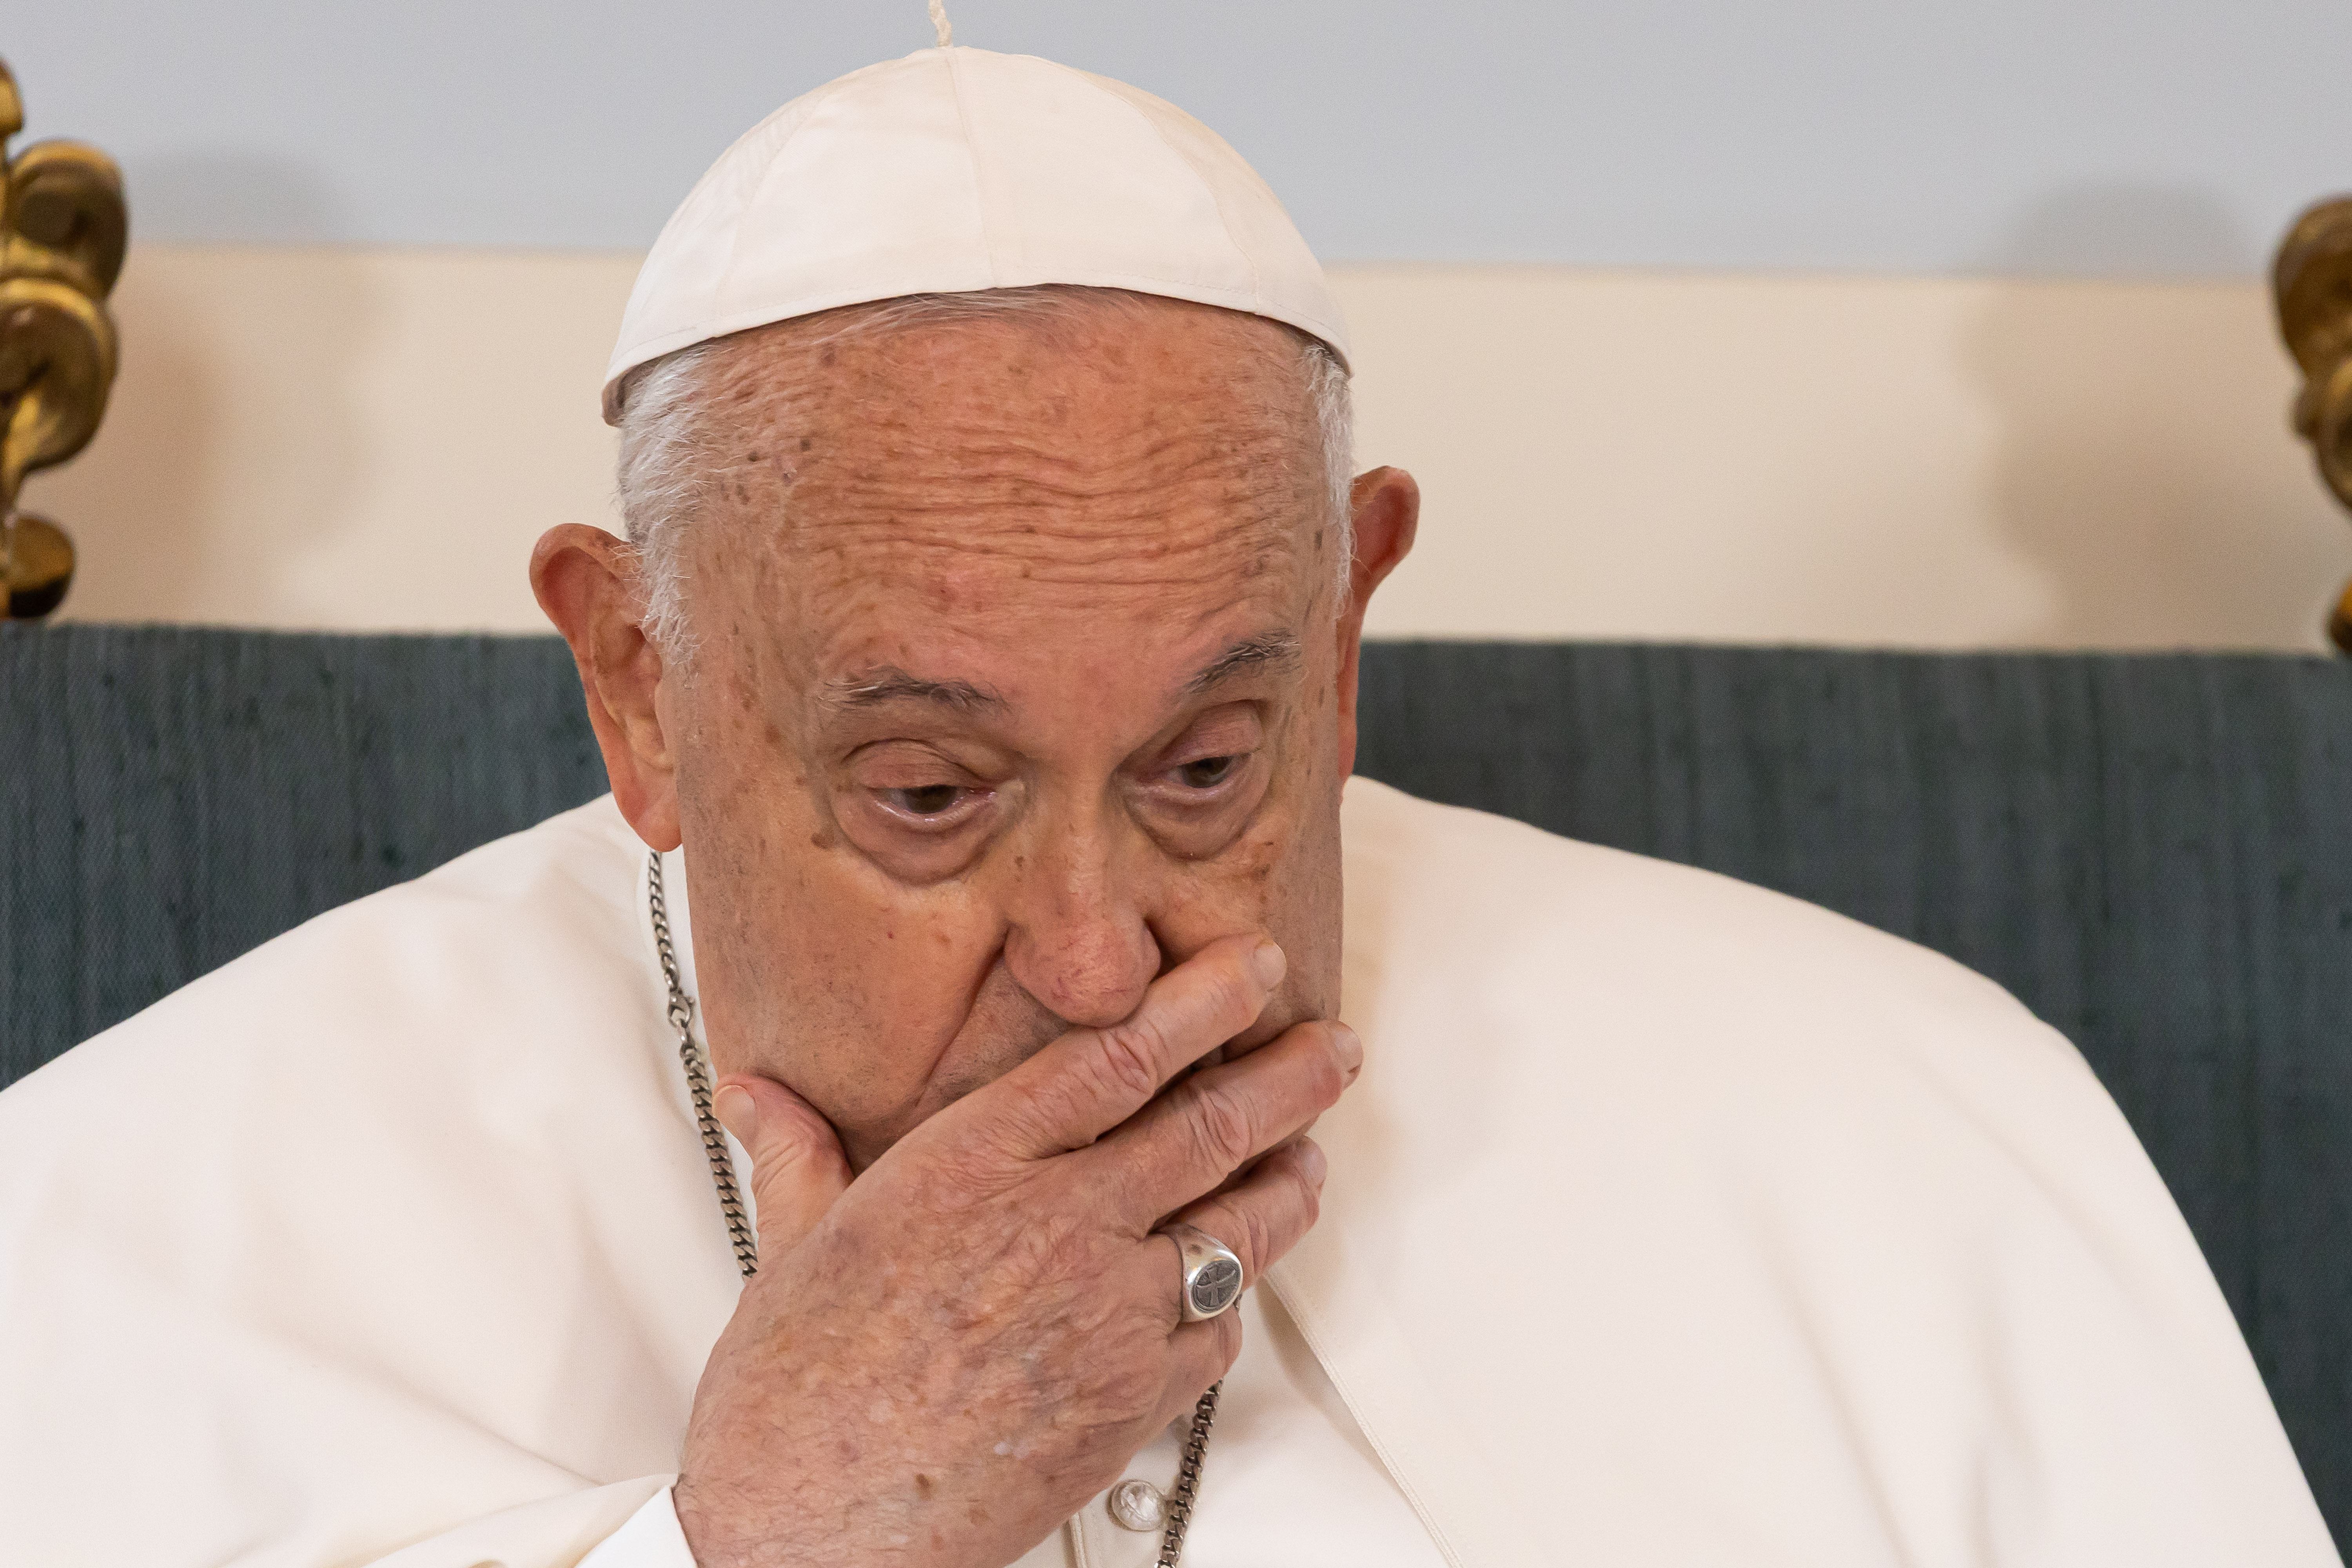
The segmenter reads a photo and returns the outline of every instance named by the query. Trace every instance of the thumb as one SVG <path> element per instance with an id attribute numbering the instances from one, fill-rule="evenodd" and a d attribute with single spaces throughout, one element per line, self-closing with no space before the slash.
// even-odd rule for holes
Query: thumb
<path id="1" fill-rule="evenodd" d="M 762 1265 L 782 1258 L 814 1229 L 851 1182 L 850 1172 L 835 1131 L 826 1121 L 795 1093 L 770 1079 L 743 1074 L 722 1080 L 714 1096 L 713 1111 L 751 1157 L 751 1192 L 755 1207 L 760 1256 Z"/>

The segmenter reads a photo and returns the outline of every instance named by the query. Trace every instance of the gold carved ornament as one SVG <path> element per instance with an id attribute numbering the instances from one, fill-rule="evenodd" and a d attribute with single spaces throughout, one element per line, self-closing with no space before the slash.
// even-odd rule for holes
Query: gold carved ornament
<path id="1" fill-rule="evenodd" d="M 2338 500 L 2352 508 L 2352 197 L 2340 197 L 2313 206 L 2297 220 L 2282 245 L 2273 266 L 2273 287 L 2282 336 L 2304 374 L 2305 384 L 2294 405 L 2294 427 L 2312 445 L 2321 476 Z M 2338 649 L 2352 655 L 2352 584 L 2330 616 L 2328 633 Z"/>
<path id="2" fill-rule="evenodd" d="M 51 521 L 17 509 L 21 483 L 29 472 L 69 459 L 86 445 L 99 426 L 117 369 L 117 334 L 104 302 L 120 272 L 127 241 L 127 216 L 118 168 L 105 153 L 82 143 L 59 140 L 34 143 L 0 165 L 0 603 L 13 618 L 36 618 L 53 610 L 65 595 L 75 565 L 71 542 Z M 5 63 L 0 63 L 0 155 L 23 124 L 22 100 Z"/>

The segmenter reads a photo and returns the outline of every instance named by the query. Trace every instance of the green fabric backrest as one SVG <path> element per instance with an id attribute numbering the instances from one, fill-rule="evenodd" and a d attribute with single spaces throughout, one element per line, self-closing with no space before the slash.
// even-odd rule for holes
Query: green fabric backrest
<path id="1" fill-rule="evenodd" d="M 2352 664 L 2264 656 L 1929 655 L 1593 645 L 1386 644 L 1365 650 L 1359 770 L 1422 795 L 1504 813 L 1568 835 L 1704 866 L 1807 898 L 1934 947 L 1996 978 L 2077 1042 L 2132 1121 L 2184 1209 L 2238 1315 L 2340 1542 L 2352 1539 Z M 553 639 L 314 636 L 74 626 L 0 630 L 0 743 L 5 743 L 0 1083 L 299 921 L 600 793 L 604 781 L 567 657 Z"/>

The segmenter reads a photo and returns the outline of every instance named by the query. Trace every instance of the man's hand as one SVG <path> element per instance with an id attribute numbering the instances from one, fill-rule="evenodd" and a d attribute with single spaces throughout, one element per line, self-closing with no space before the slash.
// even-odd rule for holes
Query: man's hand
<path id="1" fill-rule="evenodd" d="M 1003 1568 L 1113 1479 L 1136 1451 L 1225 1373 L 1241 1347 L 1237 1314 L 1182 1326 L 1175 1243 L 1150 1233 L 1171 1218 L 1194 1224 L 1234 1248 L 1253 1283 L 1313 1225 L 1325 1161 L 1303 1131 L 1358 1073 L 1361 1047 L 1344 1025 L 1305 1023 L 1237 1060 L 1210 1067 L 1161 1093 L 1182 1070 L 1250 1026 L 1285 971 L 1281 950 L 1262 937 L 1221 940 L 1156 982 L 1133 1016 L 1111 1028 L 1072 1030 L 1012 1072 L 923 1122 L 853 1184 L 832 1128 L 799 1098 L 765 1079 L 731 1078 L 719 1089 L 719 1111 L 752 1156 L 761 1262 L 698 1385 L 676 1497 L 681 1524 L 702 1568 L 762 1563 L 810 1568 L 884 1563 L 937 1568 Z"/>

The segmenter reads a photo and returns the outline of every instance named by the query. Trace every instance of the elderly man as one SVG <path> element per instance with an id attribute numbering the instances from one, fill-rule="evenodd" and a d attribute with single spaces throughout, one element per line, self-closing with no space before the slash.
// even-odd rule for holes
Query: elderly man
<path id="1" fill-rule="evenodd" d="M 630 539 L 568 526 L 541 541 L 532 581 L 576 656 L 613 795 L 282 937 L 31 1077 L 0 1100 L 0 1559 L 11 1563 L 1048 1565 L 1943 1564 L 2332 1563 L 2335 1555 L 2225 1307 L 2153 1172 L 2076 1056 L 1993 987 L 1934 956 L 1776 896 L 1349 782 L 1364 606 L 1413 542 L 1416 489 L 1393 468 L 1350 478 L 1344 337 L 1312 261 L 1264 188 L 1220 142 L 1157 100 L 1039 61 L 941 48 L 844 79 L 755 129 L 698 185 L 646 266 L 608 386 Z"/>

